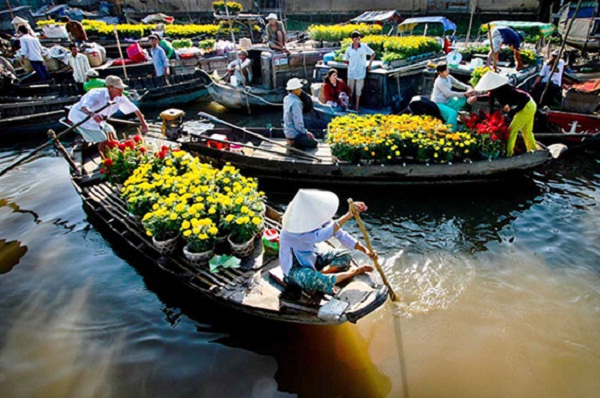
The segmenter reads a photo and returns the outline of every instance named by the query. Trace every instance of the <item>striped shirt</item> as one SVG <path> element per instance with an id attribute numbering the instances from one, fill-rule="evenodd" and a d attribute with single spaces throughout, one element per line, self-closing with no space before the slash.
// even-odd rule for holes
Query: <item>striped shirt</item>
<path id="1" fill-rule="evenodd" d="M 87 72 L 91 69 L 88 58 L 83 54 L 79 53 L 74 57 L 71 53 L 68 58 L 69 60 L 69 64 L 73 70 L 73 75 L 75 82 L 80 83 L 85 83 L 87 79 Z"/>

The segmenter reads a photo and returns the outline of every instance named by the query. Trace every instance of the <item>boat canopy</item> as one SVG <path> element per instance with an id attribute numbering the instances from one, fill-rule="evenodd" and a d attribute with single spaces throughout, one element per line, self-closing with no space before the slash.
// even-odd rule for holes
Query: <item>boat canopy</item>
<path id="1" fill-rule="evenodd" d="M 538 28 L 540 34 L 546 37 L 551 35 L 556 29 L 555 25 L 551 23 L 536 22 L 516 21 L 493 21 L 489 23 L 492 28 L 499 26 L 508 27 L 516 29 Z M 481 31 L 486 32 L 488 28 L 488 23 L 481 25 Z"/>
<path id="2" fill-rule="evenodd" d="M 368 11 L 350 20 L 350 22 L 357 23 L 398 23 L 403 20 L 402 16 L 395 10 L 389 10 L 387 11 Z"/>
<path id="3" fill-rule="evenodd" d="M 444 32 L 447 31 L 452 30 L 456 31 L 456 25 L 451 21 L 445 17 L 438 16 L 436 17 L 423 17 L 409 18 L 403 21 L 398 27 L 398 32 L 403 32 L 409 30 L 413 30 L 417 25 L 422 24 L 440 24 L 444 27 Z"/>

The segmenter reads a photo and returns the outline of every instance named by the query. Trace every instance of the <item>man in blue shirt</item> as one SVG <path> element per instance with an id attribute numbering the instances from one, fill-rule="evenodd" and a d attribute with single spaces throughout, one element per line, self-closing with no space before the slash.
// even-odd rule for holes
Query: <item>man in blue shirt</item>
<path id="1" fill-rule="evenodd" d="M 284 112 L 283 116 L 284 126 L 284 133 L 287 140 L 287 144 L 299 149 L 316 148 L 318 143 L 311 132 L 307 131 L 304 125 L 303 114 L 302 110 L 303 106 L 300 96 L 302 92 L 302 82 L 297 78 L 292 78 L 287 83 L 286 90 L 290 92 L 284 99 Z"/>
<path id="2" fill-rule="evenodd" d="M 509 46 L 513 51 L 516 64 L 516 70 L 521 70 L 523 67 L 519 52 L 521 43 L 525 40 L 525 34 L 521 31 L 517 32 L 510 28 L 506 27 L 494 27 L 491 32 L 490 52 L 488 53 L 487 66 L 491 66 L 493 57 L 493 69 L 496 70 L 496 66 L 500 49 L 502 44 Z"/>
<path id="3" fill-rule="evenodd" d="M 168 82 L 167 78 L 170 72 L 169 63 L 165 52 L 159 45 L 159 40 L 158 36 L 154 35 L 150 35 L 149 37 L 152 48 L 150 50 L 155 70 L 155 76 L 159 79 L 160 83 L 164 84 Z"/>

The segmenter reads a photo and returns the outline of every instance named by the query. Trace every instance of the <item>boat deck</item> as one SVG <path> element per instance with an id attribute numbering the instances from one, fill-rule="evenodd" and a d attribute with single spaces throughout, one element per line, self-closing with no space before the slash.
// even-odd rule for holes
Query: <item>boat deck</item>
<path id="1" fill-rule="evenodd" d="M 291 162 L 300 160 L 299 158 L 291 155 L 287 148 L 266 141 L 262 141 L 258 147 L 254 152 L 252 156 L 254 158 L 258 158 L 272 160 L 290 161 Z M 334 160 L 332 155 L 330 146 L 326 143 L 320 142 L 317 148 L 311 149 L 303 150 L 306 154 L 320 158 L 322 164 L 331 164 Z M 271 140 L 279 143 L 285 145 L 287 140 L 283 139 L 271 139 Z M 266 151 L 261 151 L 260 149 L 264 149 Z M 308 158 L 306 161 L 310 161 Z"/>

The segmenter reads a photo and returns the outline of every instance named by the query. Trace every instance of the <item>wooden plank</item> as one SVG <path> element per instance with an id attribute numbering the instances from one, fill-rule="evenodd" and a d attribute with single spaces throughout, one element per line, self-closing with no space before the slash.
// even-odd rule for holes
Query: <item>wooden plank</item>
<path id="1" fill-rule="evenodd" d="M 289 161 L 297 161 L 309 162 L 309 160 L 300 160 L 296 157 L 288 156 L 287 152 L 287 148 L 272 144 L 271 142 L 262 141 L 257 150 L 254 151 L 252 158 L 273 159 Z M 320 159 L 325 163 L 332 163 L 333 159 L 331 154 L 331 150 L 329 145 L 325 143 L 319 143 L 318 148 L 304 150 L 307 154 L 318 157 Z M 286 141 L 285 139 L 271 139 L 285 145 Z M 261 151 L 260 148 L 275 152 L 278 154 Z"/>

